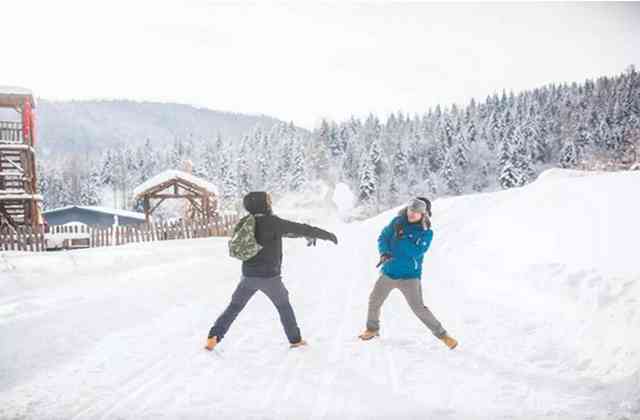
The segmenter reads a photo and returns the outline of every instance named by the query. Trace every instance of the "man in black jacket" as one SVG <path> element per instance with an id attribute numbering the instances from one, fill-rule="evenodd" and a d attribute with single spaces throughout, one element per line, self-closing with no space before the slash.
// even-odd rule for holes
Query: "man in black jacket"
<path id="1" fill-rule="evenodd" d="M 263 192 L 251 192 L 244 197 L 243 202 L 245 209 L 256 217 L 255 235 L 256 241 L 263 247 L 258 254 L 242 263 L 242 276 L 241 281 L 234 292 L 230 303 L 214 324 L 209 333 L 205 348 L 210 351 L 220 342 L 233 322 L 253 295 L 260 290 L 271 300 L 278 310 L 282 324 L 292 348 L 307 344 L 301 337 L 293 309 L 290 303 L 287 290 L 282 281 L 281 275 L 282 253 L 282 237 L 301 237 L 314 238 L 331 241 L 337 245 L 337 239 L 334 234 L 313 226 L 297 223 L 280 218 L 272 213 L 270 194 Z"/>

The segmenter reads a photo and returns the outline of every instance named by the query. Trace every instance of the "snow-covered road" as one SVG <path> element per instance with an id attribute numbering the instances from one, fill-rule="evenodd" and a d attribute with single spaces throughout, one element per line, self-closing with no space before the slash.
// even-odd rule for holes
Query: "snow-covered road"
<path id="1" fill-rule="evenodd" d="M 48 254 L 0 253 L 0 418 L 67 419 L 202 419 L 531 419 L 640 418 L 640 312 L 640 266 L 630 238 L 640 238 L 639 225 L 624 219 L 640 213 L 640 199 L 629 196 L 629 190 L 640 187 L 640 173 L 577 176 L 555 172 L 523 189 L 442 200 L 434 203 L 434 243 L 425 260 L 423 286 L 426 303 L 461 345 L 451 352 L 419 324 L 399 293 L 392 293 L 382 311 L 382 338 L 364 343 L 355 338 L 364 325 L 368 295 L 376 278 L 376 237 L 395 210 L 358 224 L 324 223 L 339 235 L 340 246 L 324 243 L 309 249 L 301 239 L 286 241 L 284 275 L 303 335 L 311 345 L 290 351 L 272 304 L 261 294 L 255 296 L 214 353 L 201 350 L 209 328 L 227 303 L 239 277 L 239 264 L 226 256 L 226 241 L 218 238 L 146 244 Z"/>

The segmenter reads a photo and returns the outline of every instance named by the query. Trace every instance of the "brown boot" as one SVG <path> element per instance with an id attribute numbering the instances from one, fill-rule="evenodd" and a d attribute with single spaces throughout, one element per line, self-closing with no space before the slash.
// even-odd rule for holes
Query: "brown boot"
<path id="1" fill-rule="evenodd" d="M 215 348 L 218 343 L 218 339 L 215 335 L 214 337 L 208 338 L 205 346 L 204 349 L 211 351 Z"/>
<path id="2" fill-rule="evenodd" d="M 379 332 L 366 329 L 363 333 L 358 336 L 361 340 L 366 341 L 379 336 Z"/>
<path id="3" fill-rule="evenodd" d="M 446 335 L 440 338 L 440 340 L 442 340 L 448 348 L 452 350 L 456 348 L 458 344 L 457 340 L 456 340 L 448 335 Z"/>
<path id="4" fill-rule="evenodd" d="M 290 348 L 296 348 L 308 345 L 306 341 L 301 339 L 299 342 L 290 344 Z"/>

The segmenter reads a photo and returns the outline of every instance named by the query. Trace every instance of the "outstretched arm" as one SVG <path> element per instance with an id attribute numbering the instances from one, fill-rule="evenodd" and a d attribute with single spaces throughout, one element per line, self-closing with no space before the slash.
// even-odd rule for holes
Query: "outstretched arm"
<path id="1" fill-rule="evenodd" d="M 308 237 L 331 241 L 337 244 L 337 238 L 334 234 L 314 226 L 302 223 L 298 223 L 287 220 L 286 219 L 278 218 L 278 224 L 281 235 L 291 237 Z"/>

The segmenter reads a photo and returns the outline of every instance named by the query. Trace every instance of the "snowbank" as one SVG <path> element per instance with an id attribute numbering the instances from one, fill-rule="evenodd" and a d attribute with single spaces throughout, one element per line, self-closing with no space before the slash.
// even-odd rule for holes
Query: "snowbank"
<path id="1" fill-rule="evenodd" d="M 290 352 L 272 304 L 260 293 L 251 300 L 214 354 L 201 350 L 208 329 L 227 304 L 239 277 L 239 264 L 228 257 L 225 238 L 215 238 L 140 244 L 45 254 L 0 252 L 0 418 L 206 418 L 215 413 L 216 418 L 315 419 L 497 419 L 582 419 L 637 418 L 640 411 L 638 392 L 640 384 L 640 260 L 637 255 L 640 173 L 579 174 L 553 170 L 530 185 L 507 191 L 437 200 L 433 204 L 434 242 L 425 259 L 422 283 L 425 301 L 451 334 L 460 340 L 460 347 L 451 353 L 414 318 L 400 294 L 393 291 L 382 310 L 382 338 L 362 344 L 355 337 L 363 328 L 369 294 L 377 276 L 377 235 L 398 209 L 363 222 L 333 225 L 340 245 L 319 242 L 317 247 L 306 247 L 304 241 L 286 240 L 283 274 L 308 348 Z M 318 184 L 315 192 L 283 199 L 279 204 L 299 217 L 306 206 L 315 210 L 331 192 Z"/>

